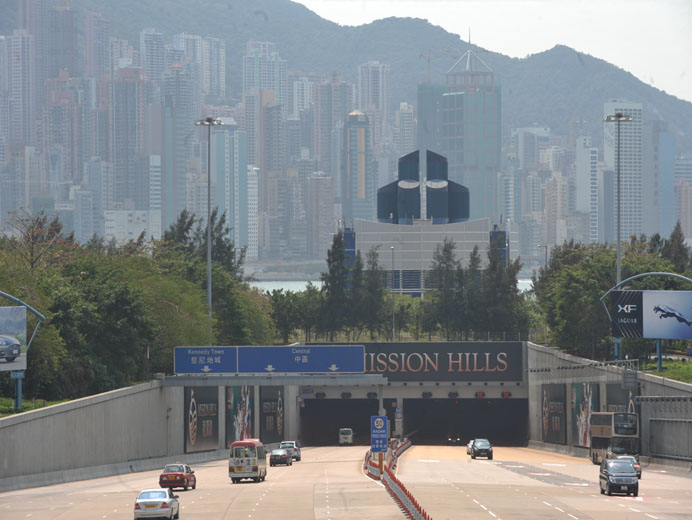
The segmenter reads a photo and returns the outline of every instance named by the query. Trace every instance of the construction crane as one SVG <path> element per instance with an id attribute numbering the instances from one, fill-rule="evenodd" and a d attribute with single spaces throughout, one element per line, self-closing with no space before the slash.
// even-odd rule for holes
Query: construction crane
<path id="1" fill-rule="evenodd" d="M 426 82 L 430 84 L 430 75 L 431 59 L 436 58 L 449 58 L 457 60 L 461 57 L 452 53 L 455 52 L 448 49 L 442 49 L 436 52 L 444 53 L 442 54 L 434 54 L 429 50 L 427 54 L 423 53 L 419 54 L 419 58 L 426 58 L 427 64 Z"/>

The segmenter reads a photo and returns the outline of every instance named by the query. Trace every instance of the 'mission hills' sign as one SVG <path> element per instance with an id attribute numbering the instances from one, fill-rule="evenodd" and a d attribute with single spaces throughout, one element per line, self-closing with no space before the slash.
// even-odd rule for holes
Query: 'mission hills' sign
<path id="1" fill-rule="evenodd" d="M 523 347 L 521 342 L 442 342 L 438 343 L 365 343 L 365 374 L 382 374 L 391 381 L 521 381 L 523 372 Z"/>

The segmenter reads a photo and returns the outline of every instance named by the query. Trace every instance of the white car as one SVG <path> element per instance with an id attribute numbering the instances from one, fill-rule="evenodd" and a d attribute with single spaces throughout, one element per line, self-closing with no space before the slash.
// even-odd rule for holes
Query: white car
<path id="1" fill-rule="evenodd" d="M 301 461 L 301 450 L 299 446 L 297 441 L 281 441 L 279 448 L 287 450 L 292 456 L 293 460 L 297 461 Z"/>
<path id="2" fill-rule="evenodd" d="M 0 358 L 4 359 L 8 362 L 11 362 L 21 355 L 21 345 L 19 341 L 14 336 L 4 335 L 0 335 Z"/>
<path id="3" fill-rule="evenodd" d="M 340 428 L 339 433 L 339 445 L 350 444 L 348 445 L 353 445 L 353 438 L 354 434 L 352 428 Z"/>
<path id="4" fill-rule="evenodd" d="M 134 519 L 147 518 L 158 518 L 179 519 L 179 507 L 178 496 L 173 494 L 173 491 L 169 488 L 164 489 L 158 488 L 146 489 L 140 492 L 135 502 L 134 511 Z"/>

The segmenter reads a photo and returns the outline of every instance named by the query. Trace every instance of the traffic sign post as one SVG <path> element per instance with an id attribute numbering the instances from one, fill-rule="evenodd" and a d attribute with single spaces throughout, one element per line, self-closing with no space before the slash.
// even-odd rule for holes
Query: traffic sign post
<path id="1" fill-rule="evenodd" d="M 371 453 L 383 453 L 387 451 L 388 437 L 388 422 L 386 416 L 371 416 Z"/>
<path id="2" fill-rule="evenodd" d="M 23 371 L 12 371 L 11 374 L 11 379 L 14 380 L 19 380 L 24 379 L 24 375 L 26 373 Z"/>

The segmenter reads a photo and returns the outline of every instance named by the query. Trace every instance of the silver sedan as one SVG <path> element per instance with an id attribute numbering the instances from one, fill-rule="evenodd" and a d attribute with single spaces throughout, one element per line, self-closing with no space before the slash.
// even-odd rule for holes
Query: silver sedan
<path id="1" fill-rule="evenodd" d="M 134 509 L 134 519 L 145 518 L 158 518 L 179 519 L 179 507 L 178 496 L 173 494 L 170 488 L 164 489 L 157 488 L 153 489 L 146 489 L 140 492 L 135 502 Z"/>

